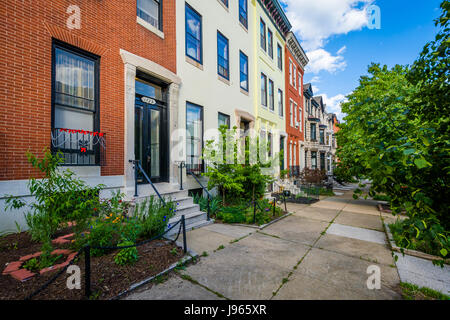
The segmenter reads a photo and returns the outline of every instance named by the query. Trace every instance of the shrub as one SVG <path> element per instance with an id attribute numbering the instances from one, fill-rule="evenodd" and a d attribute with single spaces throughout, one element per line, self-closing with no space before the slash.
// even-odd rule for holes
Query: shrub
<path id="1" fill-rule="evenodd" d="M 159 200 L 156 200 L 154 196 L 152 196 L 140 204 L 136 204 L 136 207 L 132 217 L 134 219 L 138 222 L 141 228 L 138 233 L 138 237 L 146 238 L 150 238 L 158 235 L 163 233 L 167 227 L 169 219 L 176 214 L 176 206 L 178 205 L 171 201 L 166 201 L 166 207 Z"/>
<path id="2" fill-rule="evenodd" d="M 135 263 L 138 259 L 138 252 L 137 248 L 135 246 L 131 247 L 122 249 L 114 256 L 114 260 L 116 264 L 124 266 L 125 265 L 130 265 Z M 135 244 L 131 241 L 124 241 L 118 244 L 119 247 L 124 246 L 131 246 Z"/>

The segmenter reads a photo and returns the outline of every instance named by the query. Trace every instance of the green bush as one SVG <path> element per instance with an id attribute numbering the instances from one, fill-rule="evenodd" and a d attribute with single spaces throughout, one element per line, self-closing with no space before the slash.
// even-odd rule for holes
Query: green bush
<path id="1" fill-rule="evenodd" d="M 140 224 L 141 228 L 138 234 L 138 237 L 148 239 L 163 233 L 168 226 L 169 219 L 173 217 L 176 213 L 177 204 L 171 201 L 166 201 L 166 207 L 157 199 L 153 196 L 152 196 L 140 204 L 137 204 L 132 217 Z"/>
<path id="2" fill-rule="evenodd" d="M 122 266 L 127 265 L 131 265 L 138 261 L 138 252 L 137 248 L 134 246 L 133 247 L 125 248 L 120 250 L 114 257 L 114 259 L 115 263 Z M 133 243 L 135 242 L 129 241 L 125 241 L 118 244 L 119 247 L 124 246 L 131 246 L 135 244 Z"/>

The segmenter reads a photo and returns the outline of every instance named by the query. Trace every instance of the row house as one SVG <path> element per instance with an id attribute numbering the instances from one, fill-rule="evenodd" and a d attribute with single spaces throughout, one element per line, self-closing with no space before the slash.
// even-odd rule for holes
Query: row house
<path id="1" fill-rule="evenodd" d="M 287 38 L 285 53 L 285 63 L 287 69 L 285 73 L 286 93 L 285 105 L 286 115 L 286 131 L 288 135 L 287 146 L 285 154 L 287 162 L 287 167 L 291 175 L 298 176 L 302 166 L 304 163 L 301 159 L 304 149 L 304 137 L 305 133 L 304 126 L 305 120 L 303 90 L 303 82 L 304 70 L 309 60 L 293 32 L 289 32 Z"/>
<path id="2" fill-rule="evenodd" d="M 10 1 L 3 3 L 0 9 L 0 40 L 1 60 L 0 103 L 3 107 L 0 123 L 0 141 L 2 148 L 0 159 L 0 211 L 4 211 L 5 195 L 20 196 L 32 202 L 27 186 L 27 178 L 42 176 L 27 162 L 26 151 L 41 155 L 44 148 L 62 152 L 64 161 L 63 168 L 69 168 L 90 185 L 105 184 L 104 194 L 109 195 L 111 189 L 120 189 L 129 196 L 134 195 L 135 174 L 131 160 L 138 159 L 156 183 L 174 181 L 169 152 L 173 145 L 168 136 L 177 126 L 181 78 L 177 75 L 176 3 L 170 0 L 105 1 L 79 0 L 73 2 L 56 0 L 52 1 Z M 1 230 L 14 229 L 14 221 L 24 224 L 22 212 L 16 211 L 0 216 Z M 138 182 L 145 181 L 140 173 Z"/>
<path id="3" fill-rule="evenodd" d="M 312 169 L 319 169 L 326 172 L 327 174 L 331 174 L 334 154 L 332 148 L 334 132 L 333 131 L 333 115 L 326 112 L 326 107 L 321 96 L 314 96 L 312 87 L 310 83 L 304 85 L 305 123 L 305 146 L 304 159 L 305 167 Z"/>
<path id="4" fill-rule="evenodd" d="M 268 154 L 269 158 L 286 149 L 287 143 L 287 137 L 285 121 L 285 98 L 286 94 L 285 83 L 285 75 L 286 69 L 284 56 L 286 41 L 286 37 L 291 28 L 291 25 L 277 0 L 254 0 L 250 3 L 255 13 L 253 21 L 254 28 L 253 36 L 253 47 L 255 58 L 252 62 L 254 66 L 253 78 L 253 82 L 258 90 L 253 91 L 253 102 L 254 108 L 253 113 L 256 119 L 255 129 L 259 134 L 260 139 L 264 141 L 268 141 Z M 286 168 L 286 156 L 281 166 L 275 168 L 275 174 L 282 168 Z"/>

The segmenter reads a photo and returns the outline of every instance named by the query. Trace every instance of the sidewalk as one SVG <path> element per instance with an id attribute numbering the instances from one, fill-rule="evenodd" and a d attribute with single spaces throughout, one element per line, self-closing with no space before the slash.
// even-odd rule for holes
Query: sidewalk
<path id="1" fill-rule="evenodd" d="M 401 299 L 398 287 L 400 279 L 383 231 L 381 216 L 373 201 L 351 199 L 352 191 L 341 191 L 342 195 L 324 199 L 310 206 L 306 205 L 288 204 L 288 210 L 294 214 L 262 230 L 246 227 L 227 225 L 218 223 L 199 229 L 188 232 L 188 246 L 200 255 L 205 251 L 208 255 L 200 258 L 199 262 L 172 276 L 167 281 L 152 287 L 145 287 L 130 295 L 126 299 L 275 299 Z M 369 276 L 366 269 L 372 265 L 379 266 L 381 273 L 381 289 L 369 290 L 366 283 Z"/>

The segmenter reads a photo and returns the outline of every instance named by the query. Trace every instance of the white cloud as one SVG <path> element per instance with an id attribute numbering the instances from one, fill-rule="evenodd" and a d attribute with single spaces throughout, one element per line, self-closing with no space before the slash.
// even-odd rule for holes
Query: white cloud
<path id="1" fill-rule="evenodd" d="M 320 77 L 319 76 L 315 76 L 308 82 L 312 83 L 316 83 L 320 82 Z"/>
<path id="2" fill-rule="evenodd" d="M 360 30 L 367 25 L 368 21 L 367 7 L 375 2 L 375 0 L 281 0 L 287 5 L 286 14 L 292 25 L 292 31 L 299 35 L 303 45 L 306 50 L 315 50 L 323 47 L 327 39 L 333 35 L 346 34 L 352 31 Z"/>
<path id="3" fill-rule="evenodd" d="M 326 105 L 326 112 L 336 114 L 337 118 L 342 122 L 344 117 L 347 115 L 341 111 L 341 103 L 347 101 L 345 95 L 341 94 L 331 97 L 329 97 L 325 94 L 321 94 Z"/>
<path id="4" fill-rule="evenodd" d="M 317 96 L 317 93 L 321 90 L 316 86 L 312 85 L 312 90 L 315 96 L 316 94 Z"/>
<path id="5" fill-rule="evenodd" d="M 338 50 L 336 54 L 339 55 L 341 55 L 345 53 L 347 48 L 344 44 L 344 46 Z"/>
<path id="6" fill-rule="evenodd" d="M 327 51 L 323 49 L 317 49 L 307 53 L 308 57 L 309 57 L 310 61 L 306 67 L 306 72 L 311 72 L 316 74 L 323 70 L 333 73 L 345 69 L 347 65 L 345 61 L 343 56 L 339 55 L 335 56 L 332 55 Z"/>

